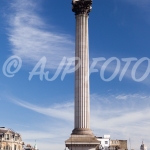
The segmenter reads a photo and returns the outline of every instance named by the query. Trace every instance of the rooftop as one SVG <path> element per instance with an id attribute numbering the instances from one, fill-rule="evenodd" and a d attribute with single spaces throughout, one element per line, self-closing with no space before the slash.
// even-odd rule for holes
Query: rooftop
<path id="1" fill-rule="evenodd" d="M 4 127 L 0 127 L 0 134 L 4 134 L 8 132 L 11 132 L 9 133 L 20 135 L 20 134 L 11 129 Z"/>

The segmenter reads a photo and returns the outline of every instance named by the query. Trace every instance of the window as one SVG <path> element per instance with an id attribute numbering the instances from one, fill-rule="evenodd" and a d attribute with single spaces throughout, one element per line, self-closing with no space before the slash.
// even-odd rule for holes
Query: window
<path id="1" fill-rule="evenodd" d="M 5 140 L 9 140 L 9 134 L 6 134 L 5 136 Z"/>
<path id="2" fill-rule="evenodd" d="M 14 145 L 14 150 L 17 150 L 16 145 Z"/>
<path id="3" fill-rule="evenodd" d="M 108 144 L 108 141 L 105 141 L 105 144 Z"/>
<path id="4" fill-rule="evenodd" d="M 8 144 L 5 148 L 7 149 L 5 150 L 11 150 L 11 148 Z"/>
<path id="5" fill-rule="evenodd" d="M 6 149 L 7 150 L 9 150 L 9 146 L 7 144 Z"/>

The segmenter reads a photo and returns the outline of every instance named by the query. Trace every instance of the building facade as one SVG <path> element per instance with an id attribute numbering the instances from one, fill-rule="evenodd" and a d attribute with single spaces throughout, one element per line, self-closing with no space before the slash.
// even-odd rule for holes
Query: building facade
<path id="1" fill-rule="evenodd" d="M 128 149 L 127 146 L 127 140 L 110 140 L 110 149 L 113 150 L 127 150 Z"/>
<path id="2" fill-rule="evenodd" d="M 104 135 L 104 137 L 99 137 L 96 139 L 100 142 L 99 149 L 108 149 L 110 145 L 110 135 Z"/>
<path id="3" fill-rule="evenodd" d="M 28 145 L 24 146 L 23 150 L 38 150 L 36 143 L 34 147 L 33 148 L 30 144 L 26 144 Z"/>
<path id="4" fill-rule="evenodd" d="M 0 150 L 22 150 L 23 148 L 23 142 L 20 134 L 18 133 L 17 133 L 11 129 L 6 128 L 4 127 L 0 127 Z"/>
<path id="5" fill-rule="evenodd" d="M 142 141 L 142 145 L 140 146 L 140 150 L 147 150 L 147 147 Z"/>
<path id="6" fill-rule="evenodd" d="M 98 141 L 100 142 L 99 149 L 100 150 L 127 150 L 128 149 L 127 146 L 127 140 L 112 140 L 110 139 L 110 135 L 104 135 L 104 137 L 97 137 Z"/>

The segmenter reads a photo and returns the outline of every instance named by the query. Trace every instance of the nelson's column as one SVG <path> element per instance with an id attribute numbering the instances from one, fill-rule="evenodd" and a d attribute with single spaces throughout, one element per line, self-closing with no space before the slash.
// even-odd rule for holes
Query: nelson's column
<path id="1" fill-rule="evenodd" d="M 72 0 L 72 6 L 73 4 L 72 10 L 75 14 L 76 20 L 76 31 L 75 52 L 75 57 L 79 58 L 80 60 L 80 65 L 79 69 L 76 70 L 75 75 L 75 109 L 74 114 L 75 112 L 74 119 L 74 129 L 72 132 L 71 136 L 65 143 L 69 150 L 96 150 L 96 149 L 100 143 L 96 138 L 92 132 L 90 128 L 90 102 L 89 81 L 89 49 L 88 28 L 88 22 L 89 14 L 91 10 L 92 6 L 92 0 Z M 76 66 L 78 63 L 78 61 L 76 61 Z"/>

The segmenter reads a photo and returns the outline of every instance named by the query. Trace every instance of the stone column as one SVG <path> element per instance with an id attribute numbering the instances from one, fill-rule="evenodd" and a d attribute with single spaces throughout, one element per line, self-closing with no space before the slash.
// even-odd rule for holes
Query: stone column
<path id="1" fill-rule="evenodd" d="M 88 20 L 89 13 L 91 9 L 92 1 L 93 0 L 73 0 L 72 4 L 73 6 L 72 10 L 75 12 L 76 22 L 76 38 L 75 51 L 75 55 L 78 59 L 77 58 L 76 61 L 76 67 L 78 63 L 77 59 L 81 60 L 80 61 L 80 65 L 79 69 L 76 70 L 75 75 L 75 113 L 74 111 L 75 116 L 74 125 L 74 129 L 72 132 L 71 137 L 67 140 L 65 141 L 66 147 L 67 147 L 71 150 L 96 150 L 99 146 L 100 143 L 94 135 L 90 129 L 90 107 L 89 78 L 89 49 Z"/>
<path id="2" fill-rule="evenodd" d="M 81 64 L 78 70 L 76 70 L 75 75 L 75 116 L 74 129 L 72 133 L 72 135 L 92 135 L 92 131 L 90 129 L 90 110 L 89 81 L 89 46 L 88 23 L 89 13 L 91 9 L 92 1 L 93 0 L 73 0 L 72 4 L 73 6 L 73 12 L 75 12 L 76 22 L 76 37 L 75 52 L 75 56 L 80 59 L 80 64 Z M 78 61 L 76 61 L 76 66 L 78 63 Z"/>

